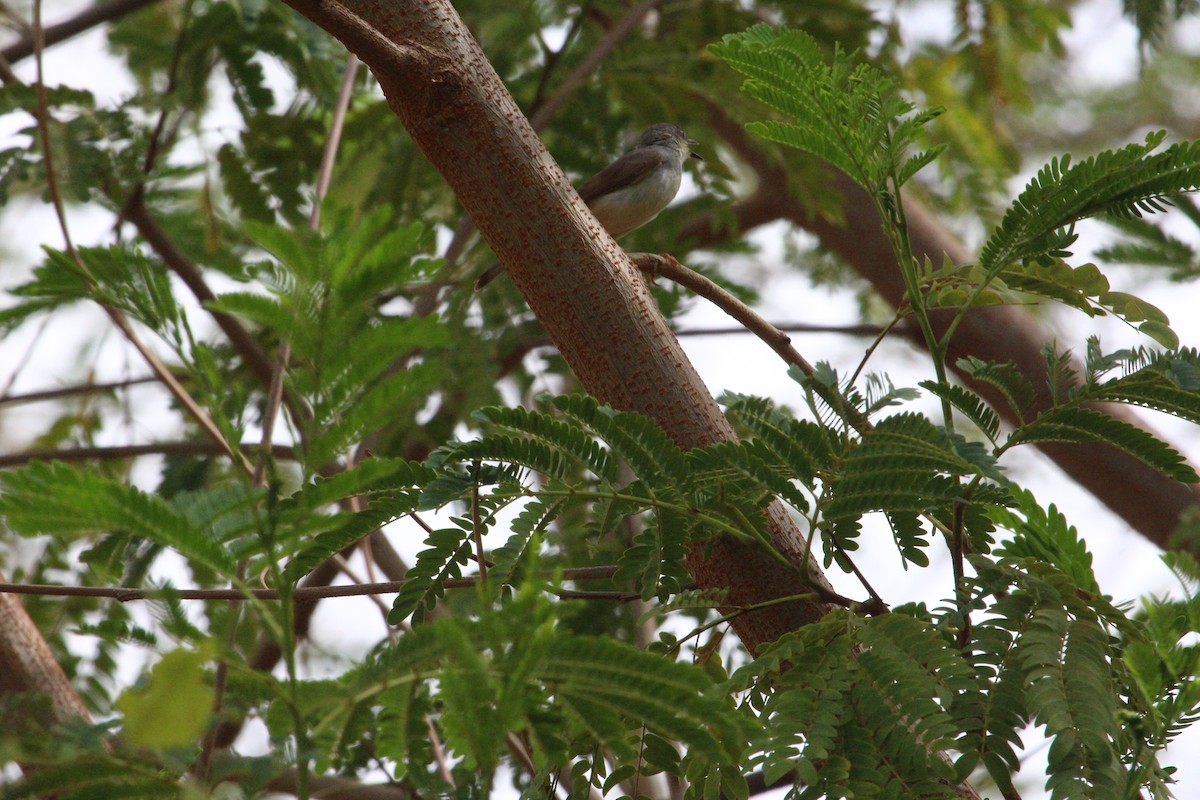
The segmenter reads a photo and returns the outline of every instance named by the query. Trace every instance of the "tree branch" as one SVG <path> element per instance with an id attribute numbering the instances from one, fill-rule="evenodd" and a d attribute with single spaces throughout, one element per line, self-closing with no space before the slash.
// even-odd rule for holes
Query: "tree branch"
<path id="1" fill-rule="evenodd" d="M 340 40 L 373 70 L 391 106 L 419 148 L 444 177 L 588 393 L 618 409 L 636 411 L 654 419 L 684 449 L 734 438 L 734 433 L 662 317 L 647 287 L 626 255 L 604 231 L 547 152 L 448 0 L 358 0 L 342 3 L 326 0 L 285 0 Z M 772 598 L 805 595 L 825 579 L 817 563 L 805 561 L 806 541 L 782 506 L 776 502 L 765 512 L 774 549 L 792 561 L 787 567 L 756 546 L 719 536 L 693 549 L 685 562 L 700 588 L 726 588 L 730 608 L 754 606 Z M 796 601 L 741 615 L 732 624 L 751 652 L 826 613 L 827 604 Z"/>
<path id="2" fill-rule="evenodd" d="M 164 455 L 168 456 L 185 455 L 212 456 L 225 455 L 225 450 L 216 443 L 209 440 L 190 440 L 186 441 L 131 445 L 80 447 L 68 449 L 52 449 L 32 450 L 19 453 L 0 455 L 0 468 L 14 467 L 37 461 L 52 461 L 73 462 L 91 460 L 114 460 L 153 455 Z M 282 460 L 297 460 L 294 448 L 283 445 L 273 445 L 272 450 L 273 457 Z M 260 447 L 256 444 L 242 444 L 238 449 L 245 453 L 255 453 Z"/>
<path id="3" fill-rule="evenodd" d="M 145 376 L 121 381 L 94 383 L 89 383 L 52 389 L 42 390 L 20 394 L 8 395 L 0 397 L 0 405 L 11 405 L 46 401 L 86 394 L 100 393 L 120 389 L 128 388 L 132 386 L 159 383 L 157 377 L 151 376 Z M 182 378 L 181 374 L 176 377 Z"/>
<path id="4" fill-rule="evenodd" d="M 106 23 L 162 0 L 111 0 L 110 2 L 97 4 L 81 12 L 74 17 L 44 28 L 43 35 L 45 47 L 53 46 L 92 28 Z M 0 50 L 0 58 L 11 64 L 34 54 L 34 40 L 32 36 L 22 36 L 18 41 L 11 43 Z"/>

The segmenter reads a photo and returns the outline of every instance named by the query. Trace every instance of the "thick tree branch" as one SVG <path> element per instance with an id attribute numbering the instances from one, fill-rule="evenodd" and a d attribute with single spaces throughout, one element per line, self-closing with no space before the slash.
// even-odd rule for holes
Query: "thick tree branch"
<path id="1" fill-rule="evenodd" d="M 627 257 L 598 224 L 541 143 L 447 0 L 324 2 L 317 0 L 286 0 L 289 4 L 337 37 L 373 70 L 389 101 L 415 143 L 447 181 L 583 385 L 593 396 L 620 409 L 637 411 L 655 419 L 680 446 L 690 448 L 733 438 L 732 430 L 662 318 L 646 286 Z M 812 591 L 806 580 L 824 582 L 817 565 L 804 563 L 805 539 L 778 503 L 767 514 L 774 547 L 794 562 L 789 569 L 757 547 L 719 537 L 693 550 L 686 564 L 701 588 L 725 587 L 731 609 Z M 732 624 L 751 651 L 825 614 L 826 605 L 796 601 L 739 616 Z"/>
<path id="2" fill-rule="evenodd" d="M 45 694 L 50 698 L 54 721 L 62 722 L 72 718 L 90 719 L 90 715 L 38 629 L 16 596 L 3 593 L 0 597 L 0 697 L 24 694 Z"/>

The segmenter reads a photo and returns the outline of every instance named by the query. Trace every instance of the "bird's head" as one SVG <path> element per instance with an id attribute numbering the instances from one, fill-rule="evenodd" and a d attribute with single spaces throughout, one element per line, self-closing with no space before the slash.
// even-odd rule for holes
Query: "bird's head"
<path id="1" fill-rule="evenodd" d="M 684 160 L 689 156 L 702 160 L 704 159 L 698 154 L 691 151 L 690 146 L 696 144 L 695 140 L 690 139 L 682 128 L 672 123 L 658 123 L 645 130 L 639 139 L 637 146 L 642 147 L 660 146 L 679 150 Z"/>

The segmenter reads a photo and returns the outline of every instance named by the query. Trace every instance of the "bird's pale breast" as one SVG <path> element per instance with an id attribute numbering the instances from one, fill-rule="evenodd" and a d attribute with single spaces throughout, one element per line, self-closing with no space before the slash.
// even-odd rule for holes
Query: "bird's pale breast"
<path id="1" fill-rule="evenodd" d="M 681 180 L 681 170 L 671 169 L 665 165 L 653 172 L 652 176 L 633 185 L 599 197 L 592 201 L 589 206 L 597 218 L 615 239 L 651 221 L 668 205 L 678 192 Z"/>

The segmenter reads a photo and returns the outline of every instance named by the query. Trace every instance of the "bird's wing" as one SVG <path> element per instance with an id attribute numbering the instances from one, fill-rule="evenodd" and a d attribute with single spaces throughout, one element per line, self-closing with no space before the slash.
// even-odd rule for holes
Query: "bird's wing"
<path id="1" fill-rule="evenodd" d="M 590 205 L 601 193 L 608 194 L 630 186 L 656 169 L 665 160 L 660 148 L 650 147 L 634 150 L 622 156 L 582 184 L 577 190 L 584 202 Z"/>

